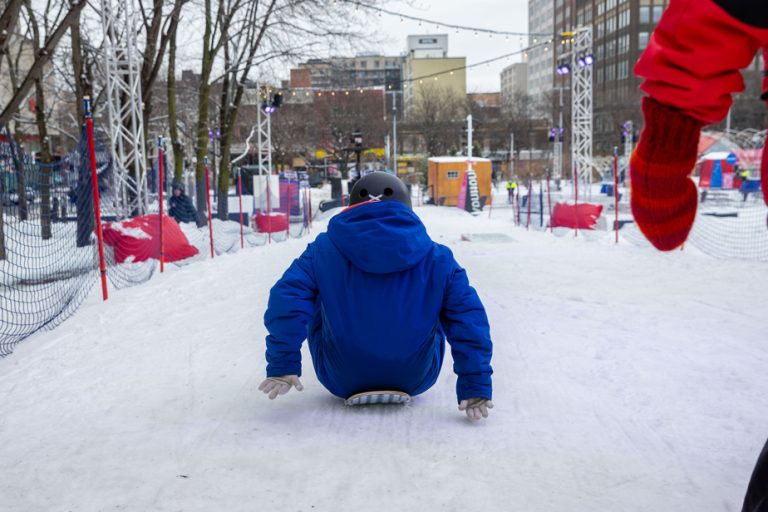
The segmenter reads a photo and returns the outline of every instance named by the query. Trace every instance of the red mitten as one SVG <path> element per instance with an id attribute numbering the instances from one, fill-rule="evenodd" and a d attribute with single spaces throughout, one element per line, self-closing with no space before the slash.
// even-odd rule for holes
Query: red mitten
<path id="1" fill-rule="evenodd" d="M 694 221 L 697 207 L 697 188 L 689 176 L 696 162 L 699 137 L 704 123 L 657 102 L 649 97 L 644 97 L 642 105 L 645 123 L 638 145 L 630 160 L 631 198 L 632 213 L 639 228 L 650 242 L 659 250 L 667 251 L 679 247 L 687 238 Z"/>

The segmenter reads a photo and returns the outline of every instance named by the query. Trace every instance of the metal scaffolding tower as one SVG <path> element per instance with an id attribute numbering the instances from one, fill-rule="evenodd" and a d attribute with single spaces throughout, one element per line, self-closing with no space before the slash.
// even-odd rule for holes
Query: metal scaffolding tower
<path id="1" fill-rule="evenodd" d="M 586 186 L 578 188 L 587 199 L 591 196 L 591 189 L 593 165 L 592 157 L 593 141 L 593 66 L 584 62 L 585 56 L 592 56 L 592 26 L 581 26 L 573 32 L 574 40 L 571 55 L 572 89 L 572 144 L 571 148 L 572 162 L 575 177 Z"/>
<path id="2" fill-rule="evenodd" d="M 114 2 L 110 0 L 101 0 L 101 14 L 104 37 L 104 56 L 108 119 L 108 130 L 116 173 L 116 195 L 118 214 L 129 216 L 147 213 L 147 158 L 143 126 L 142 108 L 143 104 L 140 77 L 140 58 L 137 41 L 139 21 L 133 0 Z"/>
<path id="3" fill-rule="evenodd" d="M 269 176 L 271 172 L 272 166 L 271 121 L 271 117 L 269 113 L 264 112 L 261 106 L 257 110 L 257 147 L 259 175 L 267 174 L 267 183 L 269 183 Z M 260 104 L 262 96 L 262 89 L 257 86 L 259 92 Z M 264 90 L 265 99 L 269 97 L 266 90 Z"/>

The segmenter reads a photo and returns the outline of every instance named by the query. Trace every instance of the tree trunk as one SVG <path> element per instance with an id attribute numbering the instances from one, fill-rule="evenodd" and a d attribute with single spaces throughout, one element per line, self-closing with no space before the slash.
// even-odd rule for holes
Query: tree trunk
<path id="1" fill-rule="evenodd" d="M 198 115 L 196 155 L 196 181 L 198 185 L 196 194 L 198 218 L 197 222 L 198 228 L 207 225 L 207 211 L 205 183 L 205 160 L 208 153 L 208 127 L 209 117 L 210 77 L 213 58 L 211 46 L 211 0 L 205 0 L 205 28 L 203 40 L 203 46 L 202 65 L 200 81 L 200 91 L 198 99 Z"/>
<path id="2" fill-rule="evenodd" d="M 174 166 L 174 180 L 180 183 L 183 181 L 184 158 L 183 149 L 183 145 L 179 139 L 178 126 L 176 87 L 175 69 L 176 65 L 176 51 L 177 29 L 174 25 L 169 35 L 170 40 L 169 44 L 168 63 L 167 86 L 168 116 L 169 114 L 169 130 L 173 152 Z"/>
<path id="3" fill-rule="evenodd" d="M 222 220 L 228 220 L 228 198 L 231 154 L 231 148 L 229 144 L 229 140 L 222 137 L 221 146 L 221 156 L 218 183 L 218 218 Z"/>
<path id="4" fill-rule="evenodd" d="M 28 211 L 29 205 L 26 192 L 26 176 L 24 163 L 20 160 L 16 146 L 8 131 L 7 133 L 8 141 L 16 177 L 16 185 L 18 196 L 18 217 L 20 221 L 24 221 L 28 220 Z M 16 123 L 15 128 L 17 141 L 21 141 L 20 125 Z"/>
<path id="5" fill-rule="evenodd" d="M 76 247 L 83 247 L 91 245 L 91 234 L 95 228 L 90 170 L 88 166 L 88 159 L 82 154 L 80 161 L 80 167 L 77 171 L 78 177 L 75 193 L 76 233 Z M 71 28 L 72 62 L 73 67 L 78 121 L 83 124 L 85 115 L 84 104 L 84 97 L 88 95 L 92 96 L 91 86 L 87 76 L 88 71 L 85 69 L 82 48 L 82 43 L 79 18 L 73 22 Z M 81 129 L 81 137 L 85 136 Z"/>
<path id="6" fill-rule="evenodd" d="M 4 221 L 3 216 L 4 212 L 2 206 L 0 206 L 0 260 L 5 260 L 6 258 L 5 242 L 4 233 Z"/>
<path id="7" fill-rule="evenodd" d="M 52 238 L 51 219 L 51 160 L 50 145 L 48 137 L 47 124 L 45 117 L 45 99 L 42 80 L 39 79 L 35 81 L 36 97 L 36 122 L 41 143 L 39 175 L 40 173 L 40 212 L 41 234 L 42 239 L 46 240 Z"/>
<path id="8" fill-rule="evenodd" d="M 78 122 L 83 123 L 85 113 L 83 101 L 86 94 L 87 85 L 84 74 L 85 73 L 83 61 L 82 45 L 80 27 L 80 20 L 78 17 L 70 26 L 72 53 L 72 61 L 74 77 L 74 85 L 76 97 L 77 115 Z"/>

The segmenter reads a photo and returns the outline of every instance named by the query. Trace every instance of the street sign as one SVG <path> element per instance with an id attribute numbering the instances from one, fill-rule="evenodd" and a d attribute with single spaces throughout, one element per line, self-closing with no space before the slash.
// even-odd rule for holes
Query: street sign
<path id="1" fill-rule="evenodd" d="M 729 153 L 726 159 L 726 162 L 730 165 L 734 165 L 736 164 L 738 160 L 736 154 L 732 153 Z"/>

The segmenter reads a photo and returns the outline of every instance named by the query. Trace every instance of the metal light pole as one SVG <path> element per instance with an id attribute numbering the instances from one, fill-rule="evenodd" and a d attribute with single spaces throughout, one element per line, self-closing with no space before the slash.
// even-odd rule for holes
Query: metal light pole
<path id="1" fill-rule="evenodd" d="M 396 176 L 398 172 L 397 165 L 398 150 L 397 145 L 397 115 L 396 94 L 402 94 L 402 91 L 398 91 L 386 91 L 386 94 L 392 94 L 392 105 L 393 119 L 392 134 L 393 156 L 392 166 L 394 172 Z"/>

